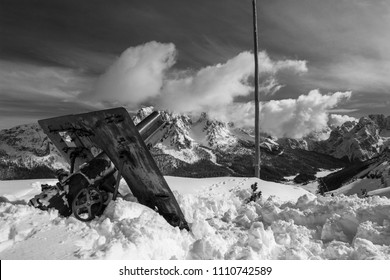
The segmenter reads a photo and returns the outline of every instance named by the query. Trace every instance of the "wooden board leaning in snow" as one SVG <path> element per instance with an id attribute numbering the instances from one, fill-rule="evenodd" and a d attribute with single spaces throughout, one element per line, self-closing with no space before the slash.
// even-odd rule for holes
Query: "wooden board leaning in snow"
<path id="1" fill-rule="evenodd" d="M 82 163 L 90 161 L 94 156 L 92 151 L 97 148 L 103 151 L 112 162 L 125 180 L 132 193 L 135 195 L 140 203 L 154 209 L 158 209 L 159 213 L 172 224 L 184 229 L 188 229 L 188 227 L 183 214 L 169 187 L 157 166 L 144 141 L 125 108 L 124 107 L 110 109 L 81 114 L 64 116 L 49 119 L 39 120 L 38 122 L 46 134 L 53 142 L 60 151 L 64 158 L 70 163 L 74 160 L 76 169 Z"/>

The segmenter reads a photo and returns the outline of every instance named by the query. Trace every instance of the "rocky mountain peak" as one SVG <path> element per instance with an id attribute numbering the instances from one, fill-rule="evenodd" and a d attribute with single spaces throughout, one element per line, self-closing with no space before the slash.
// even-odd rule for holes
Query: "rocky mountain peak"
<path id="1" fill-rule="evenodd" d="M 170 128 L 164 137 L 162 144 L 166 148 L 178 150 L 189 149 L 199 145 L 209 148 L 225 148 L 237 145 L 240 141 L 245 143 L 253 141 L 253 137 L 242 130 L 235 127 L 233 123 L 223 122 L 212 118 L 205 112 L 197 116 L 193 115 L 178 114 L 166 111 L 159 111 L 162 118 L 170 124 Z M 152 107 L 146 107 L 139 110 L 133 118 L 134 122 L 139 122 L 154 110 Z"/>
<path id="2" fill-rule="evenodd" d="M 176 167 L 182 164 L 192 164 L 205 159 L 214 163 L 219 167 L 221 161 L 229 165 L 229 161 L 236 157 L 236 164 L 240 174 L 248 173 L 247 166 L 252 167 L 252 159 L 254 152 L 254 138 L 252 130 L 244 130 L 236 127 L 231 123 L 223 122 L 213 119 L 205 113 L 196 116 L 192 116 L 164 111 L 160 111 L 161 117 L 169 123 L 169 128 L 158 144 L 153 148 L 153 154 L 159 157 L 161 168 L 170 165 L 166 161 L 169 156 Z M 275 156 L 281 156 L 288 153 L 296 155 L 313 151 L 339 158 L 347 158 L 351 161 L 368 159 L 378 155 L 390 141 L 379 135 L 379 123 L 387 123 L 380 120 L 386 119 L 379 116 L 378 121 L 370 117 L 361 119 L 357 122 L 347 122 L 336 128 L 330 133 L 330 129 L 311 134 L 303 139 L 275 139 L 262 132 L 261 144 L 262 156 L 267 160 Z M 53 169 L 66 168 L 67 164 L 37 124 L 19 126 L 6 130 L 0 131 L 0 164 L 16 163 L 28 167 L 42 164 Z M 138 123 L 154 111 L 154 107 L 143 107 L 133 115 L 133 122 Z M 248 161 L 245 168 L 238 167 L 244 161 Z M 326 134 L 330 134 L 328 139 L 322 140 Z M 291 148 L 287 151 L 283 148 Z"/>
<path id="3" fill-rule="evenodd" d="M 339 158 L 347 158 L 351 161 L 361 161 L 369 159 L 377 155 L 381 152 L 383 142 L 379 133 L 379 129 L 376 123 L 371 119 L 367 117 L 361 117 L 357 123 L 348 121 L 333 130 L 330 134 L 329 139 L 322 141 L 315 146 L 314 149 L 319 152 L 331 154 L 333 156 Z"/>
<path id="4" fill-rule="evenodd" d="M 383 114 L 375 114 L 367 116 L 378 125 L 380 135 L 386 137 L 390 137 L 390 116 L 385 117 Z"/>
<path id="5" fill-rule="evenodd" d="M 390 138 L 380 133 L 381 130 L 380 125 L 385 128 L 386 124 L 386 117 L 379 115 L 376 117 L 373 116 L 360 118 L 358 122 L 352 121 L 348 121 L 339 126 L 316 133 L 312 133 L 302 139 L 279 139 L 278 143 L 285 147 L 296 149 L 302 149 L 331 155 L 340 159 L 345 158 L 351 161 L 362 161 L 373 158 L 381 153 L 385 147 L 390 145 Z"/>
<path id="6" fill-rule="evenodd" d="M 139 109 L 132 118 L 134 124 L 138 124 L 140 122 L 154 111 L 154 107 L 150 106 L 148 107 L 144 107 Z"/>
<path id="7" fill-rule="evenodd" d="M 54 169 L 61 168 L 66 168 L 67 164 L 55 147 L 44 133 L 37 123 L 30 124 L 26 124 L 17 126 L 9 129 L 0 130 L 0 163 L 7 164 L 11 163 L 20 166 L 24 166 L 28 168 L 32 168 L 40 165 L 44 165 Z"/>

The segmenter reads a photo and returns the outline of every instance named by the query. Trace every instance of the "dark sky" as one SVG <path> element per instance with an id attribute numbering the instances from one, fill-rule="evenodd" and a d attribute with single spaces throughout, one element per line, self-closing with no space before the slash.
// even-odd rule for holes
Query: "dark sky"
<path id="1" fill-rule="evenodd" d="M 252 51 L 252 13 L 250 0 L 85 0 L 0 0 L 0 129 L 14 125 L 63 114 L 89 111 L 95 109 L 95 105 L 77 101 L 77 95 L 93 91 L 97 80 L 118 57 L 128 48 L 154 41 L 174 44 L 177 51 L 175 69 L 195 71 L 208 66 L 223 63 L 244 51 Z M 265 50 L 272 59 L 297 59 L 307 61 L 307 73 L 293 77 L 281 77 L 284 87 L 272 96 L 263 96 L 263 100 L 295 98 L 317 88 L 323 93 L 352 90 L 352 97 L 337 111 L 357 117 L 371 113 L 390 114 L 390 32 L 390 2 L 383 0 L 258 0 L 259 41 L 261 50 Z M 246 101 L 246 96 L 237 101 Z"/>

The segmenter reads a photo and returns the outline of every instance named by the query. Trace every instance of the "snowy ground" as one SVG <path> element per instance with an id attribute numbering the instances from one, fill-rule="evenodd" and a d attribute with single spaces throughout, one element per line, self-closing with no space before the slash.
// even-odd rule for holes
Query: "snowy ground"
<path id="1" fill-rule="evenodd" d="M 375 195 L 384 196 L 390 198 L 390 189 L 389 187 L 385 188 L 383 188 L 383 183 L 382 185 L 381 179 L 376 179 L 365 178 L 361 179 L 358 179 L 332 192 L 336 195 L 342 194 L 347 195 L 357 194 L 358 196 L 362 196 L 362 192 L 363 190 L 367 191 L 368 196 L 369 195 Z"/>
<path id="2" fill-rule="evenodd" d="M 348 195 L 356 194 L 363 197 L 365 192 L 367 195 L 372 196 L 376 195 L 379 196 L 384 196 L 390 198 L 390 163 L 387 161 L 381 162 L 381 163 L 375 164 L 364 170 L 355 176 L 355 177 L 359 179 L 350 180 L 352 181 L 333 192 L 337 195 L 341 194 Z"/>
<path id="3" fill-rule="evenodd" d="M 191 232 L 171 227 L 160 215 L 132 200 L 131 194 L 125 196 L 127 200 L 119 199 L 109 205 L 102 216 L 88 223 L 81 222 L 72 217 L 66 218 L 59 217 L 56 211 L 46 212 L 27 206 L 24 202 L 40 191 L 40 184 L 48 181 L 0 181 L 0 223 L 0 259 L 390 259 L 390 200 L 376 196 L 367 198 L 359 198 L 355 195 L 351 196 L 319 197 L 299 187 L 262 181 L 252 178 L 236 178 L 232 177 L 200 179 L 166 177 L 190 225 Z M 244 203 L 251 194 L 250 185 L 256 182 L 263 195 L 257 202 Z M 121 184 L 122 192 L 127 189 L 126 184 Z"/>

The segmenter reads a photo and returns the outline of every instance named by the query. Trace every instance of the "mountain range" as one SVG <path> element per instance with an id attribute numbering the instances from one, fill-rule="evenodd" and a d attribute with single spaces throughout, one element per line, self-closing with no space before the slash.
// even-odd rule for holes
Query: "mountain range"
<path id="1" fill-rule="evenodd" d="M 251 131 L 237 127 L 232 123 L 223 122 L 210 118 L 205 112 L 199 116 L 192 116 L 161 111 L 162 118 L 170 124 L 169 129 L 163 136 L 160 142 L 151 149 L 151 153 L 164 175 L 195 177 L 238 176 L 252 177 L 254 173 L 253 163 L 255 142 Z M 390 144 L 390 118 L 382 115 L 371 115 L 363 118 L 356 122 L 349 121 L 338 127 L 328 128 L 311 134 L 301 139 L 282 138 L 278 139 L 264 133 L 261 134 L 261 178 L 270 181 L 283 181 L 286 176 L 298 175 L 302 178 L 312 178 L 316 172 L 322 169 L 336 169 L 348 167 L 357 162 L 362 162 L 378 157 Z M 36 123 L 18 126 L 0 131 L 0 179 L 12 179 L 52 177 L 56 169 L 69 167 L 55 147 Z M 145 107 L 132 114 L 133 121 L 136 125 L 153 111 L 153 107 Z"/>

